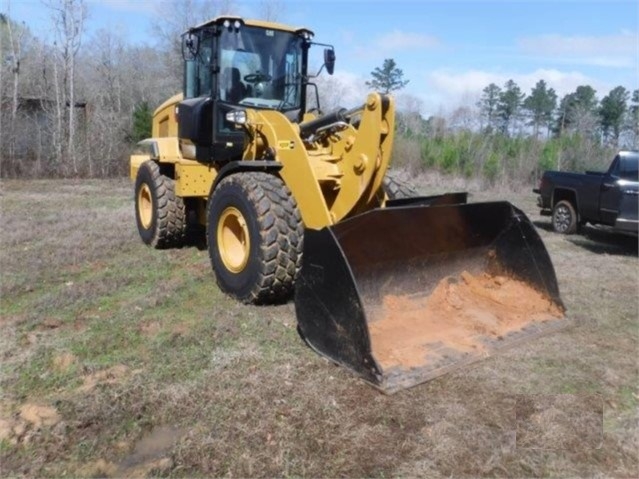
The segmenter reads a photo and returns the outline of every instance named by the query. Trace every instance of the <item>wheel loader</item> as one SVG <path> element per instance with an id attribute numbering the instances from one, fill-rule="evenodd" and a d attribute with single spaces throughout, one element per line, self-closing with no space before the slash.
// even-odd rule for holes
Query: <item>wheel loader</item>
<path id="1" fill-rule="evenodd" d="M 531 338 L 566 326 L 554 268 L 541 240 L 525 214 L 507 202 L 467 203 L 466 192 L 429 196 L 402 195 L 388 175 L 395 127 L 395 102 L 391 96 L 373 92 L 356 108 L 321 113 L 317 86 L 312 80 L 323 71 L 333 75 L 336 55 L 332 46 L 313 42 L 313 31 L 274 23 L 225 16 L 190 29 L 181 36 L 184 61 L 183 92 L 169 99 L 154 112 L 151 138 L 140 142 L 130 161 L 130 174 L 135 183 L 136 224 L 143 242 L 158 249 L 183 246 L 187 230 L 194 222 L 205 229 L 211 264 L 220 290 L 244 302 L 258 304 L 282 302 L 294 295 L 299 332 L 310 347 L 389 394 L 420 383 Z M 309 72 L 309 50 L 323 47 L 323 62 L 319 72 Z"/>

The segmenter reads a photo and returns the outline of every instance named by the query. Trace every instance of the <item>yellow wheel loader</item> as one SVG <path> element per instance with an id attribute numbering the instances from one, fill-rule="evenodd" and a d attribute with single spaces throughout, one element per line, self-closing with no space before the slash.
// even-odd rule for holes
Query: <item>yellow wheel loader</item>
<path id="1" fill-rule="evenodd" d="M 388 393 L 412 386 L 524 340 L 563 327 L 565 321 L 552 261 L 534 228 L 523 213 L 507 202 L 467 204 L 465 192 L 421 198 L 410 194 L 387 175 L 394 136 L 395 107 L 393 97 L 372 92 L 359 107 L 322 114 L 307 99 L 319 106 L 319 96 L 308 66 L 311 47 L 324 46 L 322 68 L 332 75 L 336 56 L 332 46 L 315 43 L 311 30 L 234 17 L 220 17 L 191 29 L 181 36 L 184 61 L 184 91 L 165 102 L 154 113 L 152 138 L 142 141 L 131 159 L 130 177 L 135 181 L 136 221 L 143 242 L 157 248 L 182 246 L 189 223 L 195 220 L 205 228 L 210 260 L 220 289 L 244 302 L 258 304 L 284 301 L 294 293 L 299 332 L 312 348 Z"/>

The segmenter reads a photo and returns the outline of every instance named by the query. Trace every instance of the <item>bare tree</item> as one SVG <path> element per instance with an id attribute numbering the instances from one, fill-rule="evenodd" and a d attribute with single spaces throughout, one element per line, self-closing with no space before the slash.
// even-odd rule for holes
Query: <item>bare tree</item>
<path id="1" fill-rule="evenodd" d="M 24 24 L 20 25 L 12 21 L 8 13 L 0 15 L 0 57 L 4 65 L 0 65 L 0 89 L 2 89 L 2 71 L 4 66 L 10 74 L 11 78 L 11 86 L 8 131 L 3 133 L 2 115 L 0 113 L 0 138 L 6 137 L 8 139 L 7 146 L 7 155 L 11 161 L 15 158 L 16 135 L 15 127 L 16 125 L 16 119 L 19 106 L 19 96 L 21 76 L 21 65 L 23 54 L 23 45 L 28 34 L 28 30 Z"/>
<path id="2" fill-rule="evenodd" d="M 173 81 L 175 91 L 181 86 L 182 77 L 181 36 L 187 29 L 211 19 L 219 15 L 237 14 L 239 9 L 234 0 L 165 0 L 156 3 L 156 18 L 152 25 L 152 30 L 155 34 L 159 48 L 165 52 L 165 64 L 167 73 Z"/>
<path id="3" fill-rule="evenodd" d="M 403 134 L 408 134 L 409 132 L 414 135 L 421 133 L 425 122 L 421 115 L 424 108 L 424 103 L 420 98 L 408 93 L 401 93 L 397 95 L 397 119 L 396 124 L 397 131 Z"/>
<path id="4" fill-rule="evenodd" d="M 448 116 L 448 121 L 452 129 L 459 130 L 472 131 L 478 123 L 479 113 L 471 106 L 463 106 L 463 105 L 454 109 Z"/>
<path id="5" fill-rule="evenodd" d="M 63 72 L 58 71 L 58 62 L 54 62 L 54 75 L 56 90 L 58 137 L 58 155 L 68 155 L 72 165 L 73 174 L 78 176 L 78 166 L 75 152 L 76 146 L 76 77 L 76 59 L 81 46 L 84 29 L 84 23 L 87 17 L 87 9 L 84 0 L 49 0 L 44 4 L 49 8 L 56 36 L 55 51 Z"/>

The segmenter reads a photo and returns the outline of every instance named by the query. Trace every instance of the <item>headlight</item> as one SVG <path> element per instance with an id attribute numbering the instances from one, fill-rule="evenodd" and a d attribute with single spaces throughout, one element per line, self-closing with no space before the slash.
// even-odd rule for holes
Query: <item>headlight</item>
<path id="1" fill-rule="evenodd" d="M 230 122 L 241 125 L 246 124 L 247 120 L 247 115 L 245 110 L 232 110 L 225 114 L 225 119 Z"/>

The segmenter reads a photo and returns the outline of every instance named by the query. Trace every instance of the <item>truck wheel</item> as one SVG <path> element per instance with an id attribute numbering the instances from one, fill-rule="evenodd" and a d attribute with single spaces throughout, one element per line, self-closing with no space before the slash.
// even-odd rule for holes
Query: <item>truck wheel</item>
<path id="1" fill-rule="evenodd" d="M 555 205 L 553 210 L 552 221 L 553 228 L 555 232 L 568 235 L 576 233 L 577 229 L 577 216 L 573 206 L 568 200 L 562 200 Z"/>
<path id="2" fill-rule="evenodd" d="M 137 174 L 135 186 L 135 199 L 136 221 L 139 233 L 144 243 L 158 249 L 182 246 L 185 237 L 187 221 L 186 210 L 183 199 L 175 196 L 175 184 L 174 180 L 165 175 L 161 174 L 158 164 L 150 160 L 141 164 Z"/>
<path id="3" fill-rule="evenodd" d="M 232 175 L 222 180 L 215 188 L 210 197 L 207 216 L 207 239 L 209 254 L 218 285 L 226 293 L 246 303 L 261 304 L 279 302 L 289 299 L 301 264 L 303 233 L 303 224 L 296 203 L 289 190 L 280 178 L 261 172 L 246 172 Z"/>
<path id="4" fill-rule="evenodd" d="M 383 187 L 385 192 L 389 199 L 398 199 L 411 198 L 419 195 L 413 186 L 408 182 L 400 178 L 396 172 L 392 171 L 387 171 L 383 181 Z"/>

